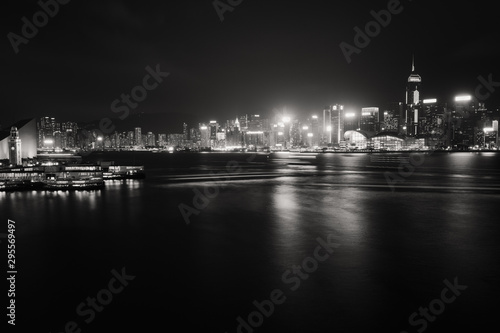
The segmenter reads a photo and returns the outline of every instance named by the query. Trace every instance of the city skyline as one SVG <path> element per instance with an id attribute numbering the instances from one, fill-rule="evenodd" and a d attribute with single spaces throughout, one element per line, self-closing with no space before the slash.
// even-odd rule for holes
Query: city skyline
<path id="1" fill-rule="evenodd" d="M 175 326 L 189 332 L 279 333 L 284 332 L 483 332 L 495 327 L 500 273 L 498 209 L 500 202 L 500 51 L 497 3 L 484 0 L 463 3 L 426 0 L 293 1 L 279 0 L 132 1 L 25 0 L 8 2 L 0 14 L 3 35 L 0 50 L 3 100 L 0 121 L 0 248 L 8 281 L 4 290 L 4 324 L 9 332 L 147 332 Z"/>
<path id="2" fill-rule="evenodd" d="M 499 110 L 488 109 L 485 105 L 482 91 L 488 88 L 482 85 L 477 87 L 474 95 L 456 95 L 449 101 L 443 101 L 433 97 L 441 94 L 422 90 L 421 85 L 425 80 L 417 73 L 414 54 L 411 60 L 411 71 L 407 80 L 404 102 L 388 102 L 378 106 L 364 107 L 359 110 L 348 109 L 343 104 L 336 104 L 324 107 L 322 112 L 298 115 L 291 112 L 284 106 L 281 110 L 275 109 L 272 116 L 258 114 L 233 115 L 233 119 L 222 120 L 207 120 L 194 124 L 182 123 L 182 133 L 165 130 L 156 131 L 133 124 L 133 128 L 117 130 L 115 125 L 121 120 L 117 119 L 103 118 L 93 128 L 87 125 L 80 129 L 75 122 L 56 122 L 54 118 L 47 117 L 41 118 L 38 124 L 38 148 L 54 148 L 107 149 L 125 147 L 155 147 L 172 149 L 181 148 L 211 149 L 258 148 L 285 149 L 306 147 L 313 148 L 329 147 L 344 148 L 351 146 L 360 149 L 389 147 L 400 149 L 406 146 L 421 149 L 432 149 L 448 147 L 457 149 L 461 147 L 496 148 L 498 144 L 498 122 L 500 118 Z M 382 144 L 372 142 L 378 135 L 385 134 L 394 139 Z M 411 138 L 420 139 L 416 144 Z M 128 112 L 124 118 L 130 117 Z"/>

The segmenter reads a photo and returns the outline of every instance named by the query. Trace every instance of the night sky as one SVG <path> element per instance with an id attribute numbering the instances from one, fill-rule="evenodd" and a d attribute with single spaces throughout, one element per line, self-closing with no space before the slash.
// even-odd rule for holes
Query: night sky
<path id="1" fill-rule="evenodd" d="M 423 77 L 422 98 L 450 99 L 457 93 L 473 93 L 479 82 L 477 77 L 492 74 L 495 81 L 500 81 L 498 33 L 500 29 L 494 2 L 472 1 L 465 6 L 458 2 L 442 2 L 421 0 L 401 1 L 402 13 L 392 16 L 392 21 L 358 54 L 352 54 L 352 62 L 348 64 L 339 46 L 342 41 L 354 45 L 355 25 L 363 29 L 373 18 L 369 11 L 386 9 L 389 1 L 272 1 L 244 0 L 230 12 L 225 12 L 222 23 L 211 1 L 72 1 L 59 7 L 59 12 L 26 44 L 20 44 L 17 55 L 7 37 L 10 31 L 21 36 L 22 16 L 31 20 L 40 7 L 35 0 L 9 2 L 9 10 L 4 3 L 1 20 L 3 34 L 1 46 L 2 74 L 2 116 L 0 123 L 5 125 L 27 117 L 53 116 L 63 120 L 84 121 L 117 116 L 110 109 L 111 102 L 141 83 L 148 66 L 170 73 L 132 113 L 172 113 L 172 122 L 182 121 L 182 114 L 206 121 L 214 119 L 221 122 L 245 113 L 267 115 L 286 107 L 290 115 L 306 116 L 319 111 L 326 105 L 338 103 L 353 111 L 368 106 L 380 106 L 384 103 L 404 100 L 405 82 L 411 72 L 411 57 L 415 54 L 417 73 Z M 500 106 L 500 88 L 485 103 L 490 109 Z"/>

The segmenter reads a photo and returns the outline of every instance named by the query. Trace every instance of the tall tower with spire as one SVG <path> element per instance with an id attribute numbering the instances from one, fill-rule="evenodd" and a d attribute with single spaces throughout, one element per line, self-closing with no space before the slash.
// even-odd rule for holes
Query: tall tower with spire
<path id="1" fill-rule="evenodd" d="M 422 77 L 415 72 L 415 60 L 413 55 L 412 58 L 412 71 L 408 79 L 406 87 L 406 112 L 405 116 L 406 120 L 406 133 L 413 136 L 418 134 L 418 125 L 420 102 L 420 93 L 419 89 L 422 82 Z"/>
<path id="2" fill-rule="evenodd" d="M 412 70 L 410 75 L 408 79 L 406 90 L 406 104 L 409 105 L 415 105 L 419 104 L 420 100 L 420 94 L 419 90 L 422 80 L 421 76 L 416 73 L 415 70 L 415 66 L 414 55 L 412 58 Z"/>
<path id="3" fill-rule="evenodd" d="M 9 142 L 9 163 L 14 166 L 21 165 L 22 165 L 21 138 L 20 140 L 19 133 L 17 127 L 11 127 Z"/>

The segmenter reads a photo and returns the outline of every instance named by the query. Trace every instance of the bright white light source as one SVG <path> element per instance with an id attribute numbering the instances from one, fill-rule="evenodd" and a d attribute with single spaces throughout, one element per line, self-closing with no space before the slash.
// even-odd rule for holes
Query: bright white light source
<path id="1" fill-rule="evenodd" d="M 467 96 L 459 96 L 455 97 L 455 101 L 457 102 L 464 101 L 469 101 L 473 98 L 469 95 Z"/>
<path id="2" fill-rule="evenodd" d="M 308 130 L 309 129 L 308 126 L 303 126 L 302 130 L 303 129 L 304 130 Z"/>
<path id="3" fill-rule="evenodd" d="M 318 119 L 318 116 L 314 115 L 311 117 L 314 119 Z"/>
<path id="4" fill-rule="evenodd" d="M 355 117 L 355 113 L 351 112 L 349 112 L 345 114 L 345 118 L 353 118 Z"/>
<path id="5" fill-rule="evenodd" d="M 283 135 L 283 132 L 278 132 L 278 135 Z"/>
<path id="6" fill-rule="evenodd" d="M 208 129 L 207 126 L 203 126 L 199 128 L 202 130 L 207 130 Z"/>
<path id="7" fill-rule="evenodd" d="M 332 127 L 331 126 L 327 126 L 327 131 L 332 131 Z"/>
<path id="8" fill-rule="evenodd" d="M 310 138 L 313 137 L 313 133 L 308 133 L 308 135 L 306 135 Z"/>
<path id="9" fill-rule="evenodd" d="M 290 120 L 290 117 L 283 117 L 282 121 L 285 123 L 290 122 L 291 118 Z"/>
<path id="10" fill-rule="evenodd" d="M 430 104 L 437 103 L 437 99 L 424 99 L 423 102 L 425 104 Z"/>
<path id="11" fill-rule="evenodd" d="M 494 128 L 492 127 L 487 127 L 489 128 L 485 128 L 482 130 L 486 133 L 489 132 L 493 132 L 494 130 Z"/>

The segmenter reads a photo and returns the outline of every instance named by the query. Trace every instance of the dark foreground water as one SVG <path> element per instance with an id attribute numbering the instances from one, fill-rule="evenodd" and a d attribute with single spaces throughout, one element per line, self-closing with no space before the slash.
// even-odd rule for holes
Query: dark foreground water
<path id="1" fill-rule="evenodd" d="M 144 163 L 148 172 L 145 180 L 111 181 L 100 191 L 68 192 L 0 192 L 0 216 L 4 220 L 2 232 L 8 219 L 16 221 L 16 261 L 18 272 L 16 284 L 16 331 L 59 332 L 167 332 L 171 331 L 208 332 L 455 332 L 459 329 L 477 333 L 497 323 L 500 276 L 500 155 L 491 153 L 437 153 L 430 155 L 393 155 L 343 154 L 294 157 L 240 154 L 186 154 L 117 153 L 91 156 L 87 160 L 114 160 L 118 163 Z M 3 310 L 7 305 L 6 290 L 1 292 Z M 3 238 L 1 257 L 6 259 L 5 242 Z"/>

